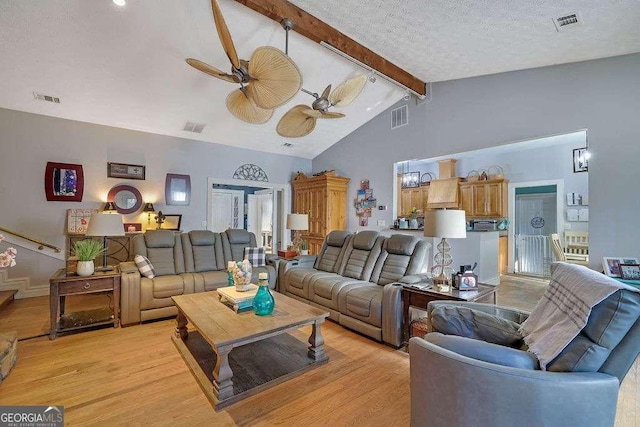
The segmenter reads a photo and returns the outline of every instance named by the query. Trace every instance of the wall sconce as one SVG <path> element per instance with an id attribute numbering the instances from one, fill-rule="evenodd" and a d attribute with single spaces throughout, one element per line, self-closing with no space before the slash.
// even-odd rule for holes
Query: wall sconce
<path id="1" fill-rule="evenodd" d="M 154 213 L 155 213 L 155 209 L 152 203 L 150 202 L 146 202 L 143 209 L 143 212 L 146 212 L 148 216 L 148 221 L 147 228 L 150 228 L 150 222 L 151 214 Z"/>

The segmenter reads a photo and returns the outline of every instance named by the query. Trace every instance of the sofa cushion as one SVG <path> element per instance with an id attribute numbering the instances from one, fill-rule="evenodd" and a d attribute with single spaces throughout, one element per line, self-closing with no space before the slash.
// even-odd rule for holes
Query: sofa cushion
<path id="1" fill-rule="evenodd" d="M 155 277 L 156 273 L 150 261 L 145 256 L 139 255 L 134 256 L 134 261 L 141 275 L 148 278 L 152 279 Z"/>
<path id="2" fill-rule="evenodd" d="M 403 255 L 408 256 L 412 255 L 414 250 L 416 246 L 419 241 L 419 239 L 409 235 L 402 235 L 396 234 L 389 237 L 386 242 L 385 246 L 385 250 L 391 254 Z"/>
<path id="3" fill-rule="evenodd" d="M 368 230 L 369 231 L 363 231 L 355 235 L 353 239 L 353 247 L 360 250 L 369 251 L 373 248 L 379 235 L 377 232 Z"/>
<path id="4" fill-rule="evenodd" d="M 191 245 L 196 246 L 215 246 L 216 235 L 212 232 L 208 230 L 193 230 L 188 233 L 189 235 Z"/>
<path id="5" fill-rule="evenodd" d="M 243 229 L 229 229 L 225 231 L 227 235 L 230 244 L 249 244 L 251 240 L 251 237 L 249 232 Z"/>
<path id="6" fill-rule="evenodd" d="M 518 348 L 522 346 L 523 342 L 523 338 L 519 330 L 520 324 L 475 309 L 453 305 L 443 305 L 436 306 L 431 312 L 429 321 L 433 330 L 441 333 L 480 340 L 500 345 Z"/>
<path id="7" fill-rule="evenodd" d="M 153 279 L 153 297 L 158 299 L 171 297 L 172 296 L 182 295 L 184 292 L 184 283 L 182 278 L 179 274 L 174 276 L 167 276 L 157 277 Z"/>
<path id="8" fill-rule="evenodd" d="M 579 371 L 595 372 L 599 370 L 611 352 L 619 343 L 638 319 L 640 315 L 640 294 L 631 289 L 620 289 L 593 307 L 587 323 L 583 329 L 562 351 L 547 367 L 547 370 L 556 372 Z"/>
<path id="9" fill-rule="evenodd" d="M 156 276 L 175 275 L 176 273 L 174 258 L 174 248 L 172 247 L 148 247 L 147 249 L 148 259 L 152 259 Z"/>
<path id="10" fill-rule="evenodd" d="M 147 248 L 173 248 L 175 241 L 175 237 L 173 232 L 169 230 L 150 230 L 144 233 L 145 244 Z"/>
<path id="11" fill-rule="evenodd" d="M 264 247 L 245 247 L 244 252 L 244 259 L 246 259 L 251 263 L 252 267 L 260 267 L 266 265 L 265 256 L 265 251 Z"/>
<path id="12" fill-rule="evenodd" d="M 382 300 L 384 287 L 367 282 L 358 282 L 360 283 L 350 285 L 342 291 L 339 297 L 339 310 L 341 314 L 354 318 L 379 328 L 382 328 Z"/>

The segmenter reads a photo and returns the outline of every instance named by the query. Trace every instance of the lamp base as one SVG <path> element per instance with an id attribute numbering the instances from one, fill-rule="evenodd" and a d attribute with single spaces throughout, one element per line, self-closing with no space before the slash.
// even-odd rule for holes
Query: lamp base
<path id="1" fill-rule="evenodd" d="M 104 272 L 113 271 L 115 268 L 115 266 L 105 266 L 101 267 L 96 267 L 95 270 L 97 272 Z"/>

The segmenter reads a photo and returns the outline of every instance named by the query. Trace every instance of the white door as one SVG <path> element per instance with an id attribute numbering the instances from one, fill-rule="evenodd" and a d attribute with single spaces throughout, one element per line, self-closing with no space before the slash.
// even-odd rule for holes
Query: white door
<path id="1" fill-rule="evenodd" d="M 259 243 L 261 240 L 261 246 L 263 246 L 269 251 L 273 251 L 273 237 L 276 230 L 274 230 L 274 207 L 276 203 L 273 189 L 258 190 L 254 193 L 257 198 L 259 207 L 258 220 L 258 225 L 256 233 Z"/>
<path id="2" fill-rule="evenodd" d="M 260 203 L 259 197 L 254 194 L 247 194 L 247 230 L 255 235 L 257 240 L 258 246 L 263 246 L 260 242 Z"/>
<path id="3" fill-rule="evenodd" d="M 210 194 L 209 203 L 209 221 L 208 219 L 209 229 L 215 232 L 222 232 L 229 228 L 244 228 L 244 191 L 238 190 L 216 189 L 212 189 Z"/>

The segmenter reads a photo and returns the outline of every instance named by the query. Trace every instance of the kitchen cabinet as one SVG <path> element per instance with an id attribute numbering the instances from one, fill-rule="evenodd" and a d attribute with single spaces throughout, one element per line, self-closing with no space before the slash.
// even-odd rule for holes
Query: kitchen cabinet
<path id="1" fill-rule="evenodd" d="M 460 191 L 461 207 L 466 213 L 467 218 L 472 217 L 490 217 L 495 218 L 508 216 L 507 207 L 507 187 L 508 181 L 504 180 L 490 180 L 486 181 L 465 182 L 460 184 Z"/>
<path id="2" fill-rule="evenodd" d="M 400 200 L 398 212 L 398 216 L 403 217 L 409 217 L 411 214 L 411 209 L 414 207 L 419 210 L 421 215 L 423 215 L 426 209 L 429 190 L 429 185 L 419 186 L 421 187 L 409 188 L 404 188 L 400 189 Z"/>
<path id="3" fill-rule="evenodd" d="M 321 175 L 309 177 L 302 173 L 297 174 L 291 183 L 293 191 L 293 213 L 308 214 L 309 224 L 309 229 L 301 232 L 302 238 L 308 242 L 309 254 L 318 254 L 326 235 L 333 230 L 347 230 L 347 189 L 350 178 L 336 176 L 334 171 L 330 171 Z"/>

